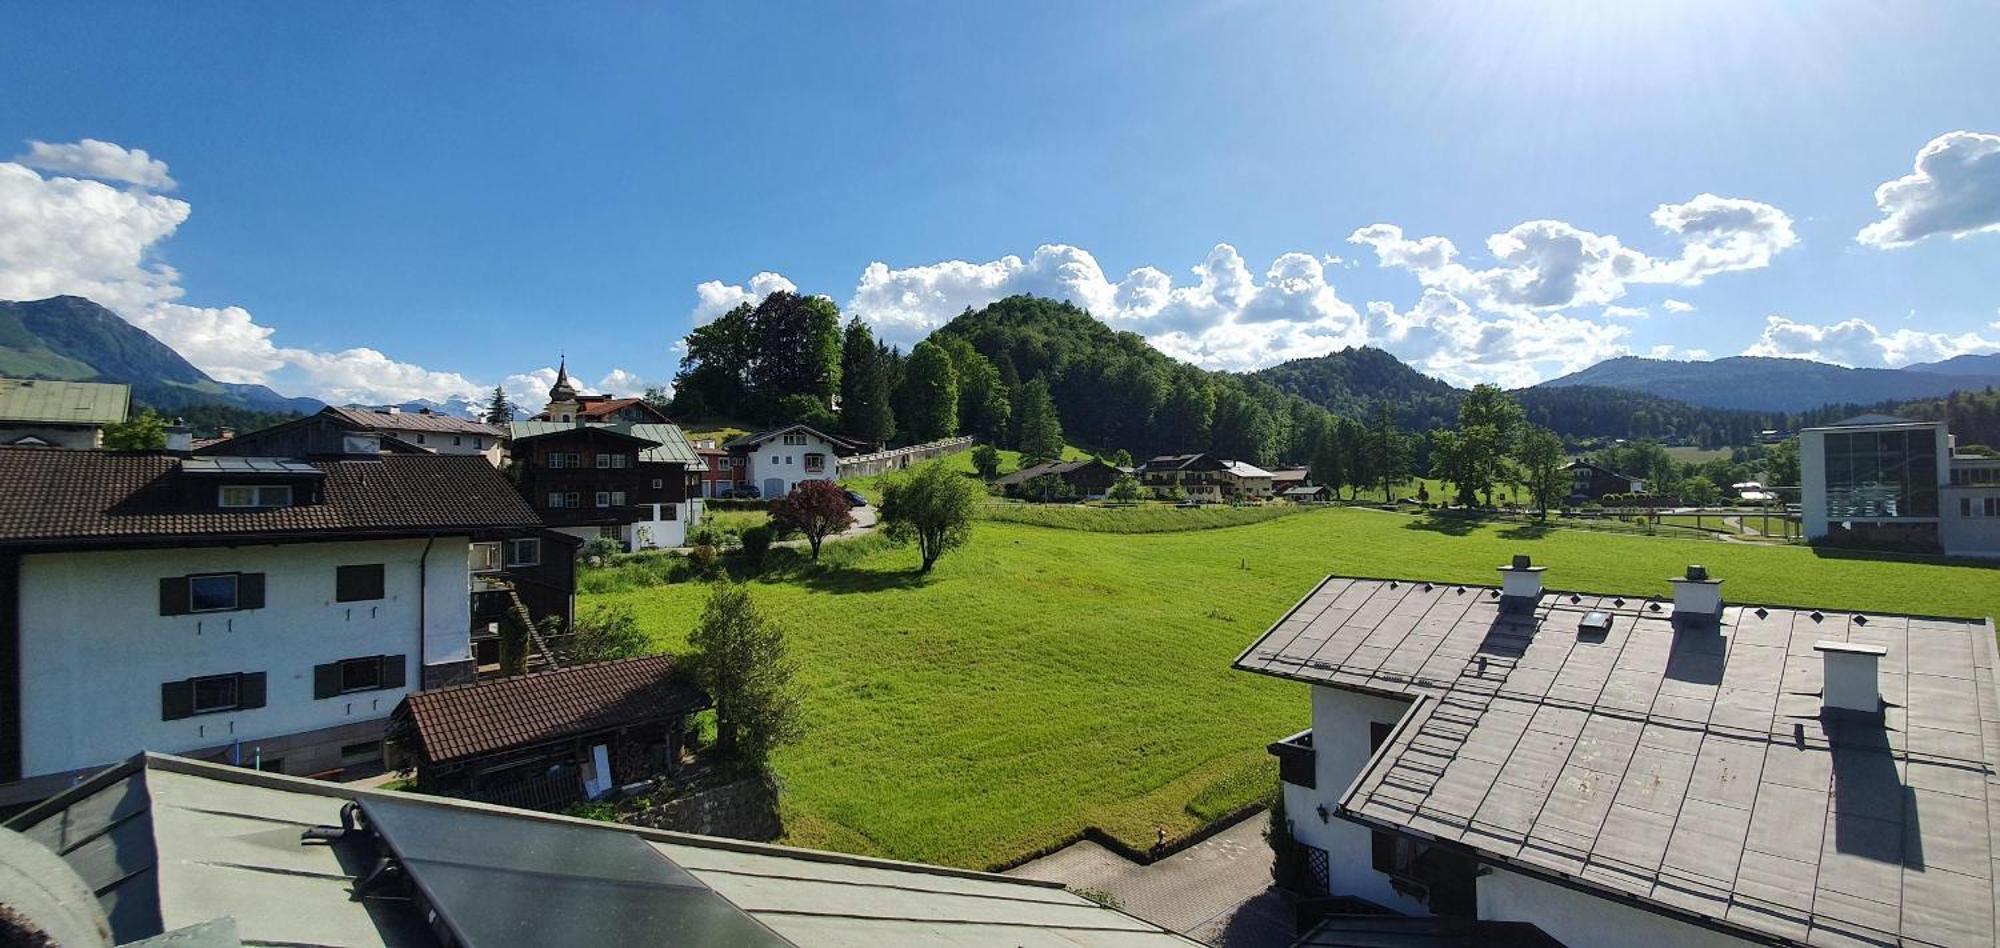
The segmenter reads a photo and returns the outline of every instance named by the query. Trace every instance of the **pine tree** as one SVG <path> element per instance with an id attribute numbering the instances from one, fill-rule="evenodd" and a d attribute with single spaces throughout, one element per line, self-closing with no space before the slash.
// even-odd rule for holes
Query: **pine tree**
<path id="1" fill-rule="evenodd" d="M 516 407 L 508 397 L 503 386 L 496 385 L 483 411 L 483 419 L 486 423 L 496 425 L 506 425 L 515 420 Z"/>
<path id="2" fill-rule="evenodd" d="M 904 401 L 907 406 L 906 415 L 911 435 L 918 442 L 954 437 L 958 429 L 958 385 L 955 371 L 950 358 L 943 348 L 926 339 L 914 347 L 907 361 L 904 383 Z"/>
<path id="3" fill-rule="evenodd" d="M 1064 447 L 1064 439 L 1060 419 L 1047 382 L 1043 377 L 1038 376 L 1022 388 L 1019 422 L 1020 437 L 1018 448 L 1021 453 L 1023 465 L 1061 459 Z"/>
<path id="4" fill-rule="evenodd" d="M 885 351 L 876 343 L 868 326 L 857 317 L 851 320 L 845 331 L 842 348 L 841 391 L 841 428 L 850 436 L 870 444 L 883 444 L 893 437 L 895 430 L 894 416 L 890 406 L 890 386 L 884 364 Z"/>

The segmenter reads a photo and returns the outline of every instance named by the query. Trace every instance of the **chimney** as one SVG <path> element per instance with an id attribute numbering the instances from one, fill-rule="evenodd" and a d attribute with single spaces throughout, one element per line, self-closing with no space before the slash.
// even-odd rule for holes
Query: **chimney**
<path id="1" fill-rule="evenodd" d="M 192 452 L 193 442 L 192 430 L 183 419 L 176 418 L 172 424 L 166 427 L 165 451 L 184 454 Z"/>
<path id="2" fill-rule="evenodd" d="M 1538 602 L 1542 593 L 1542 574 L 1546 568 L 1532 565 L 1531 556 L 1524 554 L 1516 554 L 1509 565 L 1497 568 L 1502 575 L 1501 599 L 1503 610 L 1510 608 L 1523 608 L 1532 609 Z"/>
<path id="3" fill-rule="evenodd" d="M 385 413 L 393 415 L 400 414 L 402 410 L 400 406 L 396 405 L 389 405 L 384 407 Z"/>
<path id="4" fill-rule="evenodd" d="M 235 429 L 230 426 L 221 426 L 218 431 L 218 435 L 219 439 L 224 440 L 234 439 L 236 433 Z"/>
<path id="5" fill-rule="evenodd" d="M 1814 647 L 1823 657 L 1824 684 L 1822 696 L 1822 710 L 1847 710 L 1873 714 L 1881 712 L 1882 708 L 1878 677 L 1879 660 L 1888 652 L 1885 646 L 1819 640 Z"/>
<path id="6" fill-rule="evenodd" d="M 1676 618 L 1719 618 L 1722 611 L 1720 591 L 1721 580 L 1711 579 L 1703 565 L 1689 565 L 1685 577 L 1669 579 L 1673 588 L 1674 614 Z"/>

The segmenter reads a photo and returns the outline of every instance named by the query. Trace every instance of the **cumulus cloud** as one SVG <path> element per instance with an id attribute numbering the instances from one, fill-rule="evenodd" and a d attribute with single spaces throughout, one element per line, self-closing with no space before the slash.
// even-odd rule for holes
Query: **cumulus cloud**
<path id="1" fill-rule="evenodd" d="M 1696 307 L 1692 304 L 1676 299 L 1667 299 L 1661 304 L 1663 309 L 1669 313 L 1682 314 L 1694 311 Z"/>
<path id="2" fill-rule="evenodd" d="M 236 306 L 206 307 L 185 304 L 178 271 L 156 259 L 155 250 L 190 217 L 190 204 L 145 190 L 174 186 L 165 165 L 141 151 L 89 139 L 67 146 L 30 141 L 30 152 L 13 162 L 0 162 L 0 299 L 27 300 L 68 293 L 93 299 L 162 341 L 213 377 L 226 382 L 275 384 L 335 401 L 396 402 L 420 397 L 443 401 L 454 395 L 477 396 L 483 388 L 457 373 L 432 371 L 363 347 L 326 353 L 281 346 L 272 327 L 259 324 L 246 309 Z M 122 189 L 104 183 L 108 180 L 136 186 Z"/>
<path id="3" fill-rule="evenodd" d="M 615 366 L 596 384 L 596 389 L 602 392 L 615 394 L 624 397 L 638 397 L 654 384 L 647 381 L 638 374 Z"/>
<path id="4" fill-rule="evenodd" d="M 797 287 L 793 282 L 779 274 L 767 271 L 758 273 L 748 281 L 748 286 L 727 284 L 715 279 L 702 283 L 696 287 L 697 302 L 690 314 L 695 326 L 703 325 L 742 303 L 760 301 L 773 292 L 796 292 Z"/>
<path id="5" fill-rule="evenodd" d="M 152 158 L 144 149 L 128 149 L 113 143 L 87 138 L 74 143 L 58 144 L 30 139 L 28 152 L 16 158 L 15 162 L 27 167 L 67 175 L 126 183 L 153 190 L 171 190 L 178 185 L 169 175 L 167 163 Z"/>
<path id="6" fill-rule="evenodd" d="M 1859 230 L 1856 240 L 1866 245 L 1885 248 L 1906 246 L 1930 236 L 1944 234 L 1959 238 L 1982 232 L 2000 231 L 2000 135 L 1960 130 L 1943 134 L 1930 141 L 1916 154 L 1913 173 L 1884 183 L 1876 189 L 1875 199 L 1883 218 Z"/>
<path id="7" fill-rule="evenodd" d="M 1885 332 L 1863 319 L 1855 318 L 1828 325 L 1803 323 L 1775 314 L 1767 317 L 1766 325 L 1758 340 L 1745 350 L 1743 355 L 1805 358 L 1857 367 L 1899 367 L 1913 363 L 1937 361 L 1965 354 L 2000 350 L 2000 343 L 1971 332 L 1954 334 L 1906 329 Z"/>
<path id="8" fill-rule="evenodd" d="M 1531 313 L 1499 319 L 1482 317 L 1465 301 L 1441 289 L 1427 289 L 1411 309 L 1399 312 L 1390 302 L 1372 301 L 1368 304 L 1368 339 L 1432 375 L 1462 386 L 1486 381 L 1507 386 L 1525 386 L 1554 375 L 1573 371 L 1627 351 L 1621 340 L 1630 332 L 1626 327 L 1552 313 Z"/>
<path id="9" fill-rule="evenodd" d="M 1449 239 L 1435 235 L 1411 239 L 1397 225 L 1382 223 L 1356 229 L 1347 240 L 1374 250 L 1380 266 L 1409 270 L 1424 288 L 1445 291 L 1483 310 L 1519 315 L 1582 306 L 1607 306 L 1622 298 L 1631 284 L 1697 285 L 1713 274 L 1766 267 L 1777 254 L 1797 243 L 1791 218 L 1776 207 L 1758 202 L 1703 193 L 1684 203 L 1659 205 L 1650 217 L 1654 224 L 1681 241 L 1676 256 L 1655 258 L 1626 246 L 1618 237 L 1591 232 L 1559 220 L 1531 220 L 1488 238 L 1485 245 L 1496 266 L 1476 269 L 1460 261 L 1457 248 Z"/>

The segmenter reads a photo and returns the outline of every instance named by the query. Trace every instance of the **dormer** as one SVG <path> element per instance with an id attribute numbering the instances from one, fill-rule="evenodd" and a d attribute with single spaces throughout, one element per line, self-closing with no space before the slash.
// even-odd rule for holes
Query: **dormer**
<path id="1" fill-rule="evenodd" d="M 194 507 L 230 512 L 246 512 L 320 503 L 322 499 L 324 473 L 310 463 L 291 459 L 223 456 L 188 457 L 180 462 L 179 473 L 187 500 Z"/>

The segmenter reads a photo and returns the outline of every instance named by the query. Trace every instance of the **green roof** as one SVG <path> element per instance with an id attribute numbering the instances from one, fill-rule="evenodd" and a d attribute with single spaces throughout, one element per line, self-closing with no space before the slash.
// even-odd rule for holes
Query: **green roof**
<path id="1" fill-rule="evenodd" d="M 510 422 L 509 437 L 518 440 L 583 428 L 602 429 L 653 442 L 654 446 L 642 450 L 639 461 L 649 463 L 681 463 L 691 470 L 706 471 L 707 465 L 677 425 L 660 423 L 630 423 L 596 424 L 573 422 L 532 420 Z"/>
<path id="2" fill-rule="evenodd" d="M 104 425 L 122 422 L 127 418 L 131 389 L 127 384 L 98 383 L 0 378 L 0 422 L 20 422 L 86 425 Z"/>

